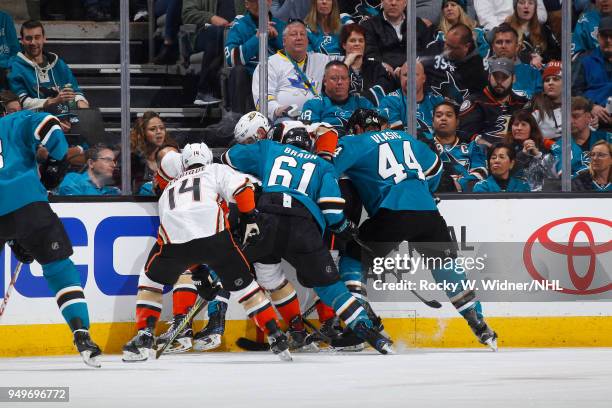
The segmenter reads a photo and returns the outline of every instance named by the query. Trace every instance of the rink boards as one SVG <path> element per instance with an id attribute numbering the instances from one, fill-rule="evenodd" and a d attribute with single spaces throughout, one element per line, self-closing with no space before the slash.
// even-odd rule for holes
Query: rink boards
<path id="1" fill-rule="evenodd" d="M 550 198 L 528 199 L 505 199 L 443 200 L 439 208 L 460 243 L 519 243 L 527 248 L 527 243 L 546 237 L 558 244 L 558 255 L 567 259 L 554 272 L 565 288 L 577 293 L 564 296 L 562 300 L 552 300 L 528 302 L 484 301 L 484 307 L 489 323 L 499 334 L 501 347 L 612 347 L 612 265 L 601 262 L 612 241 L 612 201 L 608 198 Z M 134 309 L 138 277 L 151 246 L 155 239 L 158 223 L 155 203 L 112 202 L 108 203 L 56 203 L 51 205 L 64 223 L 74 246 L 73 260 L 82 277 L 89 306 L 93 336 L 107 352 L 117 352 L 134 333 Z M 35 264 L 23 268 L 0 324 L 0 356 L 50 355 L 72 353 L 71 336 L 58 311 L 54 298 L 47 288 L 39 265 Z M 448 302 L 443 302 L 443 309 L 428 308 L 407 292 L 374 292 L 370 289 L 369 295 L 376 309 L 385 319 L 386 330 L 394 339 L 411 347 L 479 347 L 467 326 Z M 222 350 L 236 350 L 234 339 L 243 336 L 254 337 L 254 329 L 240 308 L 232 302 L 229 309 L 227 330 Z M 0 294 L 5 292 L 16 263 L 7 250 L 0 253 Z M 568 242 L 591 242 L 592 252 L 588 258 L 598 266 L 594 271 L 573 254 Z M 539 272 L 525 260 L 525 265 L 513 265 L 518 272 L 533 279 Z M 300 295 L 303 309 L 312 303 L 312 293 L 301 290 Z M 171 296 L 165 295 L 163 319 L 171 315 Z M 448 300 L 442 292 L 428 291 L 425 297 Z M 203 312 L 196 323 L 196 330 L 201 327 L 206 316 Z M 292 280 L 295 276 L 290 270 L 286 273 Z"/>

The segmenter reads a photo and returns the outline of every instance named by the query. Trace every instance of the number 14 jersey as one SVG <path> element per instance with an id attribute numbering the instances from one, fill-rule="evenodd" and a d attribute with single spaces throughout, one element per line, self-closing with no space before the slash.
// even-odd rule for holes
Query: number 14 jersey
<path id="1" fill-rule="evenodd" d="M 234 195 L 238 194 L 241 190 L 252 186 L 246 175 L 237 172 L 227 166 L 219 164 L 211 164 L 206 166 L 186 171 L 168 184 L 159 200 L 158 205 L 160 224 L 158 234 L 159 238 L 165 243 L 177 244 L 214 235 L 224 230 L 225 226 L 224 202 L 234 202 Z"/>

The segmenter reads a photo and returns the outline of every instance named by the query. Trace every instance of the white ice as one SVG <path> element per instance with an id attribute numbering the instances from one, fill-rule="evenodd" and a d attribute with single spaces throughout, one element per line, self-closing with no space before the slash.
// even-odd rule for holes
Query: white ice
<path id="1" fill-rule="evenodd" d="M 316 354 L 295 354 L 293 363 L 282 362 L 270 353 L 219 353 L 164 355 L 158 360 L 126 364 L 117 355 L 104 356 L 102 369 L 87 368 L 77 356 L 61 357 L 0 359 L 0 386 L 70 386 L 70 403 L 0 403 L 0 407 L 34 407 L 41 406 L 68 407 L 153 408 L 162 407 L 182 408 L 195 407 L 230 408 L 282 407 L 286 408 L 421 407 L 487 407 L 502 408 L 551 407 L 592 408 L 612 406 L 612 349 L 501 349 L 496 353 L 483 349 L 408 349 L 397 355 L 383 356 L 370 351 L 355 354 L 323 352 Z"/>

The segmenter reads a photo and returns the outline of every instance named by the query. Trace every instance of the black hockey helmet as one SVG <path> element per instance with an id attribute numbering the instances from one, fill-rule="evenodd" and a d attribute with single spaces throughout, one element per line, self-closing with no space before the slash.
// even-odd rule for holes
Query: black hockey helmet
<path id="1" fill-rule="evenodd" d="M 358 125 L 363 129 L 372 126 L 376 126 L 380 130 L 384 121 L 382 117 L 374 110 L 370 109 L 359 108 L 351 115 L 346 126 L 346 130 L 347 134 L 355 134 L 356 132 L 355 126 Z"/>
<path id="2" fill-rule="evenodd" d="M 287 130 L 282 136 L 281 143 L 286 144 L 292 145 L 310 152 L 312 148 L 312 140 L 305 127 L 296 127 Z"/>

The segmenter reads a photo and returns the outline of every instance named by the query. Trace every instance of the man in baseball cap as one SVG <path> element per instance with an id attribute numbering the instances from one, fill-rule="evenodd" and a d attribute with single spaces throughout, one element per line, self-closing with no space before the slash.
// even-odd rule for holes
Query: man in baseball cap
<path id="1" fill-rule="evenodd" d="M 489 59 L 489 70 L 488 83 L 481 93 L 471 95 L 460 107 L 460 131 L 467 140 L 473 139 L 484 145 L 488 146 L 501 141 L 507 130 L 507 125 L 512 114 L 516 111 L 523 108 L 528 101 L 528 99 L 514 92 L 512 88 L 515 77 L 515 64 L 511 59 L 501 57 Z"/>
<path id="2" fill-rule="evenodd" d="M 507 98 L 512 91 L 512 86 L 514 79 L 514 62 L 507 58 L 489 59 L 489 84 L 488 86 L 495 96 L 499 98 Z"/>

